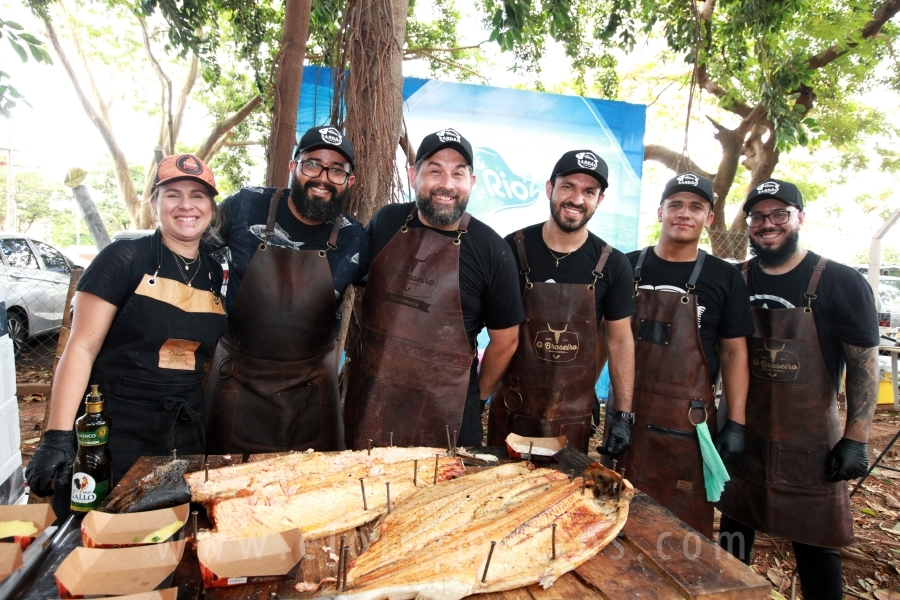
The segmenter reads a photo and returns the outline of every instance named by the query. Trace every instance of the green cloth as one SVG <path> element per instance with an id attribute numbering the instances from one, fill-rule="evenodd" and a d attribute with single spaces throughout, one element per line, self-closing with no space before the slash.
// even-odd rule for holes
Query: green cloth
<path id="1" fill-rule="evenodd" d="M 711 502 L 718 502 L 726 482 L 731 479 L 712 441 L 706 422 L 704 421 L 696 426 L 703 463 L 703 469 L 707 500 Z"/>

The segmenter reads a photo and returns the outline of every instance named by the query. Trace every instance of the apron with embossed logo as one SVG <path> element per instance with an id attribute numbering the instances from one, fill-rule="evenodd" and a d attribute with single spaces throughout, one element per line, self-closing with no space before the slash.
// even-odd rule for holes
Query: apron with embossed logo
<path id="1" fill-rule="evenodd" d="M 298 250 L 268 245 L 268 239 L 274 231 L 279 201 L 289 190 L 278 189 L 273 193 L 266 228 L 266 238 L 255 253 L 243 279 L 228 324 L 228 331 L 222 339 L 214 357 L 206 394 L 210 417 L 209 436 L 210 453 L 254 453 L 311 449 L 328 451 L 344 449 L 337 380 L 338 354 L 336 347 L 336 326 L 334 284 L 326 253 L 335 249 L 342 216 L 336 218 L 326 250 Z"/>
<path id="2" fill-rule="evenodd" d="M 521 270 L 526 279 L 523 301 L 526 319 L 519 329 L 519 342 L 514 356 L 491 403 L 488 427 L 488 446 L 503 446 L 509 433 L 530 437 L 552 437 L 565 435 L 569 444 L 587 453 L 591 434 L 591 413 L 595 400 L 597 345 L 597 326 L 594 289 L 612 249 L 608 244 L 603 247 L 600 258 L 593 271 L 594 284 L 532 283 L 528 277 L 530 270 L 524 246 L 524 233 L 520 229 L 515 235 Z"/>
<path id="3" fill-rule="evenodd" d="M 459 431 L 465 407 L 474 352 L 465 328 L 459 290 L 459 268 L 460 246 L 471 218 L 467 212 L 463 216 L 454 239 L 425 227 L 407 227 L 417 211 L 414 205 L 404 224 L 372 262 L 366 291 L 361 304 L 358 343 L 349 352 L 347 395 L 344 408 L 347 446 L 356 449 L 366 448 L 370 441 L 375 446 L 421 446 L 444 447 L 447 429 Z"/>
<path id="4" fill-rule="evenodd" d="M 652 247 L 643 249 L 634 270 L 636 313 L 632 319 L 636 360 L 635 385 L 632 405 L 636 420 L 632 430 L 632 444 L 627 454 L 618 460 L 627 468 L 627 477 L 635 486 L 671 511 L 680 519 L 708 537 L 712 537 L 713 505 L 706 500 L 701 453 L 695 425 L 705 420 L 712 431 L 716 431 L 716 414 L 712 376 L 707 363 L 699 333 L 697 296 L 690 293 L 696 286 L 706 254 L 700 250 L 684 294 L 638 288 L 644 259 Z M 608 404 L 607 415 L 616 409 Z"/>
<path id="5" fill-rule="evenodd" d="M 828 482 L 826 471 L 829 452 L 842 436 L 835 389 L 821 354 L 813 314 L 818 284 L 828 259 L 823 257 L 816 263 L 806 294 L 807 306 L 788 309 L 752 309 L 755 331 L 748 341 L 751 374 L 746 413 L 745 450 L 742 461 L 730 472 L 732 477 L 717 506 L 724 514 L 758 531 L 810 545 L 835 548 L 854 543 L 847 482 Z M 745 279 L 750 261 L 743 265 Z"/>

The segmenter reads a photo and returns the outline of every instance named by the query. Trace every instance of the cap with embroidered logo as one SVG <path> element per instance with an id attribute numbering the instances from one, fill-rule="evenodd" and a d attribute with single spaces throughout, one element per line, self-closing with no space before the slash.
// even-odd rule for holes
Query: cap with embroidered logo
<path id="1" fill-rule="evenodd" d="M 305 152 L 321 148 L 331 149 L 340 153 L 348 160 L 351 170 L 354 168 L 354 161 L 355 157 L 353 147 L 349 139 L 334 127 L 328 126 L 317 126 L 311 128 L 304 133 L 299 142 L 295 147 L 292 155 L 295 161 L 299 154 Z"/>
<path id="2" fill-rule="evenodd" d="M 667 182 L 661 197 L 661 202 L 678 192 L 687 192 L 692 193 L 706 200 L 712 205 L 714 205 L 714 193 L 712 183 L 708 178 L 693 172 L 687 172 L 678 175 Z"/>
<path id="3" fill-rule="evenodd" d="M 578 172 L 587 174 L 598 180 L 604 191 L 608 186 L 608 168 L 607 163 L 594 152 L 590 150 L 575 150 L 564 153 L 554 166 L 551 176 L 551 180 L 555 180 L 556 177 Z"/>
<path id="4" fill-rule="evenodd" d="M 757 203 L 763 200 L 770 199 L 776 199 L 795 207 L 802 211 L 804 211 L 801 192 L 794 184 L 780 180 L 774 179 L 768 179 L 751 190 L 748 195 L 743 206 L 744 213 L 749 213 L 752 207 Z"/>
<path id="5" fill-rule="evenodd" d="M 416 163 L 431 156 L 440 150 L 447 148 L 452 148 L 461 154 L 469 167 L 473 167 L 473 151 L 470 142 L 454 129 L 448 128 L 427 135 L 420 144 L 415 159 Z"/>
<path id="6" fill-rule="evenodd" d="M 218 195 L 213 173 L 205 163 L 193 154 L 176 154 L 165 157 L 158 166 L 153 187 L 185 179 L 198 181 L 206 185 L 211 190 L 211 196 Z"/>

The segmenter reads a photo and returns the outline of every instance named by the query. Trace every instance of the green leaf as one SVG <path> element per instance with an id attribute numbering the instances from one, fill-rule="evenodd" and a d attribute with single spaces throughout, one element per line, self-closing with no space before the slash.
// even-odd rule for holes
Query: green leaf
<path id="1" fill-rule="evenodd" d="M 4 26 L 14 30 L 20 31 L 24 29 L 21 25 L 15 22 L 11 21 L 4 21 L 3 24 Z"/>
<path id="2" fill-rule="evenodd" d="M 19 56 L 22 62 L 26 62 L 28 57 L 27 53 L 23 47 L 11 38 L 10 37 L 9 41 L 13 48 Z"/>
<path id="3" fill-rule="evenodd" d="M 869 508 L 865 507 L 859 509 L 862 513 L 875 517 L 877 517 L 877 513 L 873 510 Z"/>

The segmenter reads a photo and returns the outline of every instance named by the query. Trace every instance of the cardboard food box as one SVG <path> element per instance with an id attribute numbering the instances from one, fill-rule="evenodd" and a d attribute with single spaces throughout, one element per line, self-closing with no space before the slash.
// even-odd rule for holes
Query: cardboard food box
<path id="1" fill-rule="evenodd" d="M 282 532 L 260 537 L 226 540 L 211 538 L 201 539 L 198 543 L 197 551 L 204 587 L 211 588 L 293 579 L 298 574 L 301 560 L 305 552 L 303 538 L 299 529 L 292 529 Z"/>
<path id="2" fill-rule="evenodd" d="M 174 587 L 161 590 L 116 597 L 116 600 L 176 600 L 177 597 L 178 587 Z"/>
<path id="3" fill-rule="evenodd" d="M 22 547 L 17 543 L 0 543 L 0 582 L 17 569 L 22 566 L 23 562 L 22 557 Z"/>
<path id="4" fill-rule="evenodd" d="M 526 437 L 511 433 L 505 439 L 508 452 L 510 458 L 529 459 L 529 449 L 533 443 L 532 453 L 535 459 L 548 459 L 561 450 L 566 446 L 567 440 L 566 436 L 552 437 Z"/>
<path id="5" fill-rule="evenodd" d="M 33 504 L 29 505 L 6 505 L 0 506 L 0 522 L 20 520 L 21 521 L 32 522 L 37 529 L 35 533 L 30 536 L 17 536 L 0 539 L 3 542 L 14 542 L 20 545 L 23 550 L 27 548 L 41 533 L 55 521 L 56 517 L 52 509 L 50 504 Z"/>
<path id="6" fill-rule="evenodd" d="M 177 521 L 186 522 L 188 517 L 190 504 L 186 503 L 177 507 L 137 513 L 114 514 L 95 511 L 88 512 L 81 524 L 82 544 L 88 548 L 112 548 L 142 545 L 145 537 Z"/>
<path id="7" fill-rule="evenodd" d="M 167 585 L 183 554 L 185 542 L 181 541 L 124 548 L 101 549 L 97 548 L 75 548 L 63 561 L 54 573 L 61 599 L 76 598 L 94 595 L 124 595 L 151 592 L 161 585 Z"/>

